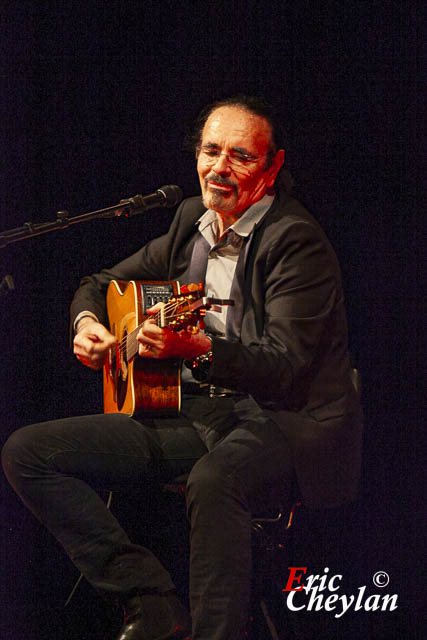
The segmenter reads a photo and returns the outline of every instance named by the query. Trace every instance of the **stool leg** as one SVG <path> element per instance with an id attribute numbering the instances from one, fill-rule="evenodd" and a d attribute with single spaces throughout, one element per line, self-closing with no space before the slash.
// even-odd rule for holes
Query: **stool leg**
<path id="1" fill-rule="evenodd" d="M 264 599 L 261 598 L 260 602 L 260 606 L 262 611 L 268 628 L 270 632 L 271 636 L 273 640 L 280 640 L 277 630 L 269 614 L 268 610 L 267 605 Z"/>

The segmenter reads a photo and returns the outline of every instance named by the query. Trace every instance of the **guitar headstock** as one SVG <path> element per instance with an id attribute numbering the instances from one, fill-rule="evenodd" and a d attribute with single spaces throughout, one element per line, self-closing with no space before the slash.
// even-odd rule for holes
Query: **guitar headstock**
<path id="1" fill-rule="evenodd" d="M 197 284 L 183 285 L 180 290 L 180 294 L 170 298 L 155 315 L 157 325 L 179 331 L 185 329 L 191 333 L 197 333 L 200 329 L 204 329 L 204 317 L 209 309 L 213 311 L 220 311 L 222 305 L 234 305 L 233 299 L 225 299 L 209 298 L 204 295 L 204 286 L 202 282 Z"/>
<path id="2" fill-rule="evenodd" d="M 210 304 L 206 302 L 203 304 L 202 299 L 207 300 L 204 297 L 204 284 L 201 282 L 197 284 L 182 285 L 180 289 L 181 294 L 170 298 L 164 309 L 164 324 L 161 326 L 166 326 L 171 329 L 178 331 L 185 329 L 191 333 L 197 333 L 200 329 L 204 328 L 203 319 Z"/>

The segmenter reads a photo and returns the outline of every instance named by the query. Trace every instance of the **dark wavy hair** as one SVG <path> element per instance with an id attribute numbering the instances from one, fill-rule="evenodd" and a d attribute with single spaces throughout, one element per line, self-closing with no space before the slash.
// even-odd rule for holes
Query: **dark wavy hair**
<path id="1" fill-rule="evenodd" d="M 203 129 L 210 115 L 217 109 L 221 107 L 237 107 L 261 117 L 267 121 L 271 129 L 271 147 L 267 155 L 265 169 L 271 165 L 272 159 L 276 152 L 280 149 L 285 148 L 285 133 L 277 115 L 274 106 L 266 101 L 263 97 L 257 96 L 251 96 L 243 94 L 237 94 L 237 95 L 216 101 L 204 108 L 196 119 L 192 134 L 189 142 L 193 150 L 197 153 L 200 147 Z M 274 185 L 277 189 L 282 189 L 289 193 L 291 192 L 294 182 L 289 170 L 283 166 L 277 176 Z"/>

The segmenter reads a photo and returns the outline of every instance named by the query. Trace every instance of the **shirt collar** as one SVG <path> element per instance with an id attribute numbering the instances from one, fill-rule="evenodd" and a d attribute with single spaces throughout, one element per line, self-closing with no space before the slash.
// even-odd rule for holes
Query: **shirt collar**
<path id="1" fill-rule="evenodd" d="M 274 199 L 274 195 L 265 194 L 261 199 L 249 207 L 245 212 L 229 229 L 233 229 L 236 234 L 246 237 L 250 235 L 254 228 L 262 219 L 270 207 Z M 202 234 L 209 227 L 216 226 L 217 222 L 217 214 L 213 209 L 208 209 L 198 220 L 195 224 L 199 224 L 199 230 Z"/>

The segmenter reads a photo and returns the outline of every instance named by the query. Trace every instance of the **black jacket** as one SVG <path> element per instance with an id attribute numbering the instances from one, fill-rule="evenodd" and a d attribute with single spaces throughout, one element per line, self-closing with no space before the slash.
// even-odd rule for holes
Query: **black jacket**
<path id="1" fill-rule="evenodd" d="M 267 213 L 254 230 L 241 275 L 242 301 L 239 340 L 232 341 L 214 338 L 210 380 L 213 384 L 250 393 L 281 427 L 291 445 L 299 485 L 305 503 L 312 506 L 332 506 L 355 498 L 359 481 L 361 438 L 361 414 L 358 396 L 353 384 L 347 348 L 347 329 L 339 266 L 334 251 L 319 225 L 301 205 L 287 194 L 280 192 Z M 71 322 L 82 310 L 91 310 L 106 325 L 105 294 L 110 280 L 177 280 L 187 282 L 194 243 L 198 232 L 195 223 L 205 210 L 200 196 L 182 202 L 167 234 L 152 241 L 130 257 L 111 268 L 83 279 L 71 305 Z"/>

